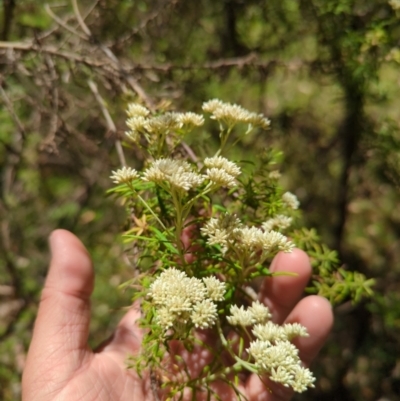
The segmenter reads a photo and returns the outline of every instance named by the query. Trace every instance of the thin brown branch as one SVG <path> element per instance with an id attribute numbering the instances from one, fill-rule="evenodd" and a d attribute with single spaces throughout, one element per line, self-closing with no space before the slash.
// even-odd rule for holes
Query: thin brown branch
<path id="1" fill-rule="evenodd" d="M 52 46 L 39 46 L 33 43 L 25 42 L 4 42 L 0 41 L 0 49 L 12 49 L 16 51 L 37 52 L 47 53 L 51 55 L 87 65 L 91 67 L 98 68 L 110 67 L 116 71 L 122 68 L 122 72 L 126 72 L 150 70 L 164 72 L 169 72 L 173 70 L 216 70 L 226 68 L 238 68 L 251 67 L 259 69 L 268 69 L 276 66 L 285 67 L 290 70 L 299 69 L 307 64 L 294 60 L 288 62 L 284 62 L 275 60 L 267 61 L 263 61 L 259 60 L 256 54 L 252 53 L 243 57 L 223 59 L 207 62 L 200 64 L 175 64 L 171 63 L 159 64 L 133 64 L 129 67 L 121 65 L 119 61 L 109 49 L 101 49 L 113 63 L 108 63 L 104 60 L 96 59 L 92 57 L 82 56 L 75 53 L 59 50 Z"/>
<path id="2" fill-rule="evenodd" d="M 80 63 L 85 64 L 91 67 L 100 68 L 111 64 L 104 61 L 95 60 L 92 58 L 81 56 L 75 53 L 58 50 L 55 46 L 39 46 L 31 42 L 4 42 L 0 41 L 0 49 L 11 49 L 17 51 L 44 53 L 71 61 Z"/>
<path id="3" fill-rule="evenodd" d="M 243 57 L 221 59 L 200 64 L 175 64 L 171 63 L 159 64 L 135 64 L 131 69 L 140 70 L 150 70 L 164 72 L 169 72 L 175 70 L 216 70 L 228 68 L 240 68 L 251 67 L 264 70 L 277 66 L 283 66 L 291 70 L 296 64 L 299 68 L 300 64 L 295 61 L 284 63 L 280 61 L 272 60 L 267 62 L 259 60 L 256 54 L 252 53 Z M 304 66 L 302 62 L 301 66 Z"/>
<path id="4" fill-rule="evenodd" d="M 146 104 L 150 109 L 154 109 L 154 104 L 150 98 L 138 82 L 133 76 L 127 74 L 127 71 L 123 67 L 119 60 L 109 48 L 103 44 L 99 44 L 100 48 L 109 59 L 114 63 L 133 91 L 135 91 L 138 95 Z M 93 37 L 90 30 L 84 21 L 81 14 L 76 0 L 71 0 L 76 18 L 82 30 L 88 37 Z"/>
<path id="5" fill-rule="evenodd" d="M 86 19 L 92 12 L 98 4 L 100 0 L 95 0 L 91 6 L 87 9 L 83 17 L 83 20 L 87 20 Z"/>
<path id="6" fill-rule="evenodd" d="M 2 98 L 5 105 L 5 106 L 13 119 L 23 139 L 24 138 L 26 137 L 26 133 L 22 123 L 19 118 L 16 114 L 13 107 L 11 102 L 7 95 L 2 86 L 2 82 L 3 80 L 1 75 L 0 78 L 0 95 Z"/>
<path id="7" fill-rule="evenodd" d="M 59 97 L 57 83 L 57 75 L 54 64 L 52 59 L 49 55 L 45 55 L 45 61 L 50 73 L 50 81 L 49 85 L 51 94 L 51 104 L 52 112 L 50 118 L 49 131 L 47 135 L 42 144 L 42 148 L 45 148 L 49 151 L 54 152 L 58 152 L 57 147 L 55 141 L 56 134 L 58 129 L 58 109 Z"/>
<path id="8" fill-rule="evenodd" d="M 87 36 L 81 34 L 69 25 L 55 14 L 53 12 L 48 4 L 46 4 L 44 8 L 45 8 L 45 10 L 52 19 L 59 25 L 72 34 L 77 36 L 83 40 L 88 40 Z"/>
<path id="9" fill-rule="evenodd" d="M 138 26 L 134 27 L 131 31 L 119 38 L 118 38 L 113 42 L 108 44 L 109 47 L 114 46 L 120 46 L 132 39 L 132 37 L 139 33 L 139 32 L 143 30 L 153 21 L 163 13 L 165 13 L 166 8 L 174 5 L 178 2 L 175 0 L 169 2 L 165 5 L 160 5 L 153 11 L 147 16 L 143 18 Z"/>
<path id="10" fill-rule="evenodd" d="M 153 396 L 155 400 L 156 401 L 160 401 L 159 394 L 158 396 L 159 390 L 159 386 L 157 378 L 155 373 L 151 368 L 150 371 L 150 385 Z"/>
<path id="11" fill-rule="evenodd" d="M 88 84 L 93 94 L 101 109 L 109 130 L 113 135 L 115 139 L 115 145 L 121 166 L 126 166 L 126 162 L 122 147 L 121 142 L 117 136 L 117 130 L 115 125 L 107 108 L 104 100 L 98 91 L 97 85 L 91 80 L 88 80 Z"/>
<path id="12" fill-rule="evenodd" d="M 90 30 L 85 23 L 83 18 L 80 12 L 77 2 L 77 0 L 72 0 L 72 3 L 75 15 L 80 27 L 87 37 L 91 37 L 92 35 Z"/>

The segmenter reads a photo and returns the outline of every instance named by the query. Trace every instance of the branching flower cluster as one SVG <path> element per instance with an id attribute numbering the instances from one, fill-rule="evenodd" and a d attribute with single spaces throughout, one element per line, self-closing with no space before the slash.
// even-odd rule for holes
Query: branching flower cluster
<path id="1" fill-rule="evenodd" d="M 273 231 L 270 227 L 287 228 L 291 221 L 290 217 L 280 215 L 263 223 L 262 228 L 244 226 L 236 216 L 230 216 L 226 214 L 219 217 L 210 219 L 201 230 L 208 238 L 207 243 L 210 245 L 220 245 L 225 255 L 229 250 L 243 254 L 248 254 L 252 255 L 258 252 L 265 255 L 269 255 L 278 251 L 291 252 L 295 245 L 285 236 L 277 231 Z"/>
<path id="2" fill-rule="evenodd" d="M 260 373 L 269 375 L 270 380 L 280 383 L 286 387 L 291 387 L 297 392 L 303 392 L 309 387 L 314 387 L 314 383 L 315 379 L 311 371 L 301 365 L 301 361 L 298 354 L 298 350 L 290 341 L 297 337 L 307 337 L 308 333 L 305 327 L 297 323 L 291 324 L 285 324 L 280 326 L 268 320 L 271 316 L 268 308 L 258 302 L 253 302 L 252 306 L 246 309 L 242 307 L 232 306 L 230 310 L 230 315 L 227 319 L 230 324 L 244 327 L 249 326 L 253 326 L 251 331 L 256 340 L 250 342 L 247 352 L 254 362 L 257 369 Z"/>
<path id="3" fill-rule="evenodd" d="M 295 337 L 308 336 L 306 328 L 296 323 L 280 326 L 272 323 L 269 309 L 254 299 L 253 281 L 258 278 L 274 279 L 275 274 L 269 270 L 270 262 L 279 251 L 291 252 L 296 244 L 309 251 L 313 259 L 322 262 L 316 268 L 317 279 L 312 290 L 333 299 L 342 293 L 369 293 L 371 284 L 361 275 L 346 275 L 339 270 L 343 280 L 336 274 L 332 280 L 336 259 L 332 252 L 321 246 L 307 231 L 296 228 L 299 202 L 295 194 L 283 190 L 279 184 L 280 172 L 277 168 L 277 153 L 271 148 L 251 162 L 233 161 L 228 157 L 232 147 L 253 131 L 269 129 L 270 121 L 263 115 L 247 111 L 243 107 L 213 99 L 203 104 L 202 110 L 210 115 L 211 122 L 205 120 L 204 115 L 191 112 L 181 113 L 171 111 L 155 113 L 140 104 L 129 104 L 127 112 L 127 143 L 138 147 L 147 155 L 142 169 L 136 169 L 125 166 L 112 172 L 111 179 L 117 186 L 111 191 L 123 198 L 130 212 L 130 227 L 123 236 L 130 247 L 137 275 L 130 283 L 135 290 L 134 299 L 141 299 L 144 335 L 141 353 L 132 358 L 132 366 L 140 375 L 145 369 L 161 379 L 161 393 L 178 400 L 189 387 L 194 395 L 198 389 L 213 393 L 213 381 L 221 379 L 231 385 L 238 394 L 236 387 L 241 372 L 252 372 L 300 392 L 314 386 L 315 379 L 310 371 L 301 365 L 298 350 L 292 341 Z M 176 363 L 183 375 L 178 381 L 163 365 L 171 350 L 172 341 L 181 341 L 188 352 L 199 344 L 198 330 L 208 330 L 216 344 L 200 344 L 214 354 L 214 363 L 194 378 L 182 359 Z M 218 122 L 219 144 L 211 153 L 212 146 L 201 146 L 200 154 L 209 156 L 198 158 L 194 144 L 193 149 L 183 142 L 190 132 L 210 129 L 206 123 Z M 238 348 L 224 337 L 233 330 L 240 337 Z"/>
<path id="4" fill-rule="evenodd" d="M 203 110 L 212 114 L 211 118 L 224 123 L 229 127 L 233 127 L 235 125 L 239 123 L 246 123 L 250 125 L 255 127 L 259 127 L 265 129 L 269 128 L 270 124 L 270 120 L 263 115 L 251 112 L 238 105 L 225 103 L 217 99 L 213 99 L 203 104 Z"/>
<path id="5" fill-rule="evenodd" d="M 184 326 L 191 323 L 197 328 L 205 329 L 214 325 L 217 318 L 217 306 L 215 302 L 224 300 L 225 284 L 214 277 L 208 277 L 201 280 L 194 277 L 188 277 L 185 273 L 174 268 L 170 268 L 161 273 L 157 279 L 151 284 L 148 296 L 157 309 L 156 316 L 157 323 L 166 331 L 175 325 L 180 324 Z"/>
<path id="6" fill-rule="evenodd" d="M 165 153 L 171 152 L 180 141 L 179 139 L 196 127 L 201 127 L 204 123 L 204 116 L 191 112 L 184 113 L 170 112 L 158 115 L 151 115 L 150 110 L 141 105 L 135 104 L 129 104 L 127 111 L 128 116 L 127 125 L 129 129 L 126 134 L 131 141 L 139 146 L 144 145 L 152 155 L 160 157 Z M 140 143 L 142 139 L 146 140 L 144 144 Z"/>

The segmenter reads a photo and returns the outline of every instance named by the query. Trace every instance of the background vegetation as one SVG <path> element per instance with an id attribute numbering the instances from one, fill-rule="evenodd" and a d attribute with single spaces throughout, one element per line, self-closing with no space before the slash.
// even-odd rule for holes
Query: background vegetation
<path id="1" fill-rule="evenodd" d="M 47 236 L 57 226 L 71 230 L 85 242 L 93 257 L 97 275 L 93 307 L 92 343 L 97 344 L 109 334 L 130 298 L 118 289 L 118 284 L 130 277 L 134 268 L 124 254 L 119 235 L 126 219 L 122 207 L 104 195 L 110 185 L 110 170 L 120 165 L 124 154 L 132 168 L 141 164 L 141 155 L 126 146 L 121 153 L 126 105 L 130 100 L 141 101 L 149 107 L 171 105 L 181 110 L 197 110 L 203 101 L 216 97 L 266 114 L 272 121 L 273 130 L 251 139 L 244 147 L 255 158 L 260 149 L 274 145 L 284 152 L 282 167 L 285 187 L 300 198 L 306 224 L 317 228 L 326 243 L 338 250 L 345 267 L 377 278 L 376 299 L 354 306 L 347 302 L 336 308 L 337 322 L 330 341 L 314 367 L 318 376 L 317 388 L 295 399 L 320 400 L 400 400 L 400 193 L 399 70 L 400 56 L 400 0 L 200 0 L 193 2 L 178 0 L 94 0 L 64 1 L 4 0 L 0 2 L 0 177 L 0 399 L 8 401 L 20 398 L 20 378 L 48 261 Z"/>

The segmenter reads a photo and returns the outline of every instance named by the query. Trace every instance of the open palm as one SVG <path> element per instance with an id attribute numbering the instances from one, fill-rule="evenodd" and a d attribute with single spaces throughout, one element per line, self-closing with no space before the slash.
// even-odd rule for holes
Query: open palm
<path id="1" fill-rule="evenodd" d="M 90 315 L 90 297 L 93 289 L 94 275 L 90 258 L 84 246 L 74 235 L 64 230 L 56 230 L 50 237 L 52 258 L 35 325 L 33 337 L 24 371 L 22 385 L 23 401 L 155 401 L 150 378 L 140 379 L 133 370 L 126 369 L 126 357 L 139 351 L 141 342 L 141 332 L 135 323 L 140 315 L 139 307 L 133 306 L 120 322 L 113 336 L 100 349 L 93 351 L 88 346 Z M 273 271 L 289 271 L 297 273 L 296 277 L 282 276 L 264 280 L 259 297 L 270 309 L 276 322 L 298 322 L 307 327 L 310 336 L 296 341 L 304 364 L 309 365 L 322 346 L 330 330 L 333 320 L 330 304 L 322 297 L 312 296 L 301 299 L 304 288 L 310 278 L 311 270 L 307 255 L 299 249 L 290 254 L 279 253 L 270 266 Z M 249 401 L 285 401 L 291 399 L 292 393 L 281 385 L 270 383 L 267 388 L 256 375 L 244 376 L 239 388 Z M 190 370 L 192 360 L 196 360 L 197 369 L 201 370 L 203 364 L 209 363 L 207 354 L 200 350 L 191 355 L 182 350 L 182 355 Z M 228 384 L 215 383 L 213 387 L 221 400 L 231 401 L 237 399 Z"/>

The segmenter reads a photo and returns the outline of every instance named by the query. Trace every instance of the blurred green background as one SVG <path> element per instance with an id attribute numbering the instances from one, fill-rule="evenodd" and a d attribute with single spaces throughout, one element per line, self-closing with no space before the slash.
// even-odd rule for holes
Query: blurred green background
<path id="1" fill-rule="evenodd" d="M 336 307 L 336 324 L 329 342 L 314 365 L 318 379 L 316 388 L 295 400 L 392 400 L 400 400 L 400 128 L 400 0 L 197 0 L 103 0 L 55 1 L 1 0 L 0 9 L 0 399 L 7 401 L 20 399 L 20 378 L 49 258 L 46 237 L 58 226 L 73 231 L 87 246 L 93 258 L 96 271 L 91 344 L 96 345 L 109 335 L 129 301 L 129 294 L 118 289 L 118 285 L 131 277 L 134 268 L 125 254 L 120 236 L 126 217 L 122 206 L 104 194 L 111 185 L 109 171 L 119 166 L 118 148 L 124 135 L 125 106 L 130 101 L 140 101 L 148 105 L 172 105 L 180 110 L 200 111 L 201 102 L 216 97 L 265 114 L 272 119 L 272 130 L 250 137 L 243 149 L 254 158 L 261 148 L 275 146 L 284 152 L 282 184 L 300 198 L 307 227 L 316 227 L 328 245 L 338 250 L 345 267 L 377 278 L 376 298 L 355 306 L 348 302 Z M 132 168 L 141 164 L 141 155 L 128 147 L 123 152 Z"/>

